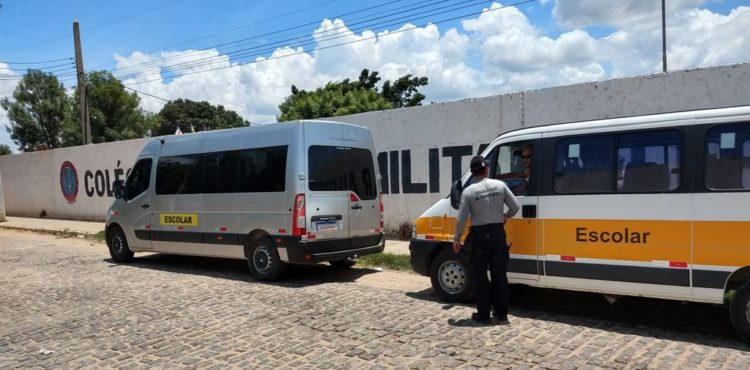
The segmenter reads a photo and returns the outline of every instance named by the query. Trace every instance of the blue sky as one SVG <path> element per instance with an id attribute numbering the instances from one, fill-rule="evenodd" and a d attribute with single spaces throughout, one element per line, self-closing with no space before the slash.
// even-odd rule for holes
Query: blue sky
<path id="1" fill-rule="evenodd" d="M 73 58 L 72 21 L 77 18 L 81 26 L 85 70 L 111 70 L 131 88 L 166 99 L 187 98 L 221 104 L 255 122 L 274 121 L 280 103 L 292 84 L 310 89 L 334 79 L 355 78 L 363 67 L 378 70 L 384 78 L 395 78 L 407 73 L 430 77 L 430 84 L 424 90 L 429 101 L 444 101 L 537 88 L 654 73 L 660 71 L 661 48 L 658 0 L 539 0 L 512 7 L 523 1 L 407 0 L 356 1 L 336 0 L 215 1 L 189 0 L 128 1 L 0 0 L 0 67 L 11 68 L 0 71 L 0 97 L 9 97 L 22 68 L 41 65 L 7 64 Z M 666 0 L 670 66 L 675 70 L 750 61 L 750 40 L 744 36 L 750 28 L 750 0 Z M 341 41 L 327 41 L 321 36 L 300 54 L 299 41 L 275 42 L 296 37 L 308 39 L 316 32 L 341 33 Z M 67 87 L 75 86 L 72 66 L 65 60 L 40 66 L 61 65 L 53 69 Z M 207 49 L 213 63 L 188 70 L 174 67 L 174 63 L 198 63 L 207 57 L 188 50 Z M 392 33 L 407 24 L 418 25 L 468 14 L 463 18 L 411 31 Z M 156 113 L 165 102 L 144 94 L 140 96 L 143 108 Z M 378 34 L 377 41 L 357 23 L 379 16 L 383 24 L 364 23 L 365 28 Z M 236 50 L 272 46 L 262 52 L 236 57 Z M 235 66 L 259 57 L 273 57 L 270 61 Z M 337 42 L 352 42 L 344 47 L 321 48 Z M 321 21 L 356 11 L 333 23 Z M 11 144 L 7 134 L 0 131 L 0 142 Z M 6 112 L 0 111 L 0 124 L 7 124 Z M 215 47 L 247 38 L 244 42 Z M 116 69 L 136 64 L 136 68 Z"/>

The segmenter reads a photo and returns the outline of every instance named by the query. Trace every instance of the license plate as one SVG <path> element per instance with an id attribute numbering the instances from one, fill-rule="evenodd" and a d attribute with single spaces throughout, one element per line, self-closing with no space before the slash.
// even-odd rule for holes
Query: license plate
<path id="1" fill-rule="evenodd" d="M 337 228 L 337 224 L 334 220 L 330 222 L 317 222 L 316 225 L 316 229 L 319 231 L 323 231 L 336 230 Z"/>

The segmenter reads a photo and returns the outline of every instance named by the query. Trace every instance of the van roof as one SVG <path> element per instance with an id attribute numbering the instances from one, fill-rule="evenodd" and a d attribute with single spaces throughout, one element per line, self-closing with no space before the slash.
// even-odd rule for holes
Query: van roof
<path id="1" fill-rule="evenodd" d="M 697 121 L 710 118 L 724 121 L 734 119 L 745 119 L 750 120 L 750 106 L 739 106 L 735 107 L 694 110 L 677 112 L 604 119 L 550 124 L 512 130 L 502 134 L 496 139 L 493 142 L 498 140 L 521 135 L 540 133 L 548 133 L 569 131 L 573 131 L 581 129 L 604 128 L 608 127 L 613 128 L 638 124 L 669 123 L 686 123 L 680 121 Z"/>
<path id="2" fill-rule="evenodd" d="M 363 129 L 368 129 L 365 127 L 348 123 L 335 121 L 311 119 L 313 120 L 299 120 L 262 124 L 254 126 L 239 127 L 215 130 L 204 131 L 200 131 L 193 133 L 185 133 L 179 136 L 185 137 L 183 135 L 207 135 L 211 136 L 234 131 L 238 132 L 251 131 L 259 133 L 270 131 L 274 131 L 293 130 L 298 128 L 306 123 L 321 123 L 330 124 L 351 126 Z M 153 138 L 164 143 L 172 140 L 176 140 L 178 136 L 172 135 L 164 135 L 160 136 L 156 136 Z"/>

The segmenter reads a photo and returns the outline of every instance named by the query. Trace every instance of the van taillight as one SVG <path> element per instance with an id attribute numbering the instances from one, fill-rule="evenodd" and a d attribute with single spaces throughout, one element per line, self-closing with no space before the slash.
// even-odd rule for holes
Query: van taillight
<path id="1" fill-rule="evenodd" d="M 292 236 L 302 236 L 306 234 L 306 221 L 305 202 L 305 198 L 304 194 L 297 194 L 295 197 L 293 212 L 292 225 Z"/>
<path id="2" fill-rule="evenodd" d="M 384 209 L 382 193 L 383 192 L 379 193 L 380 207 L 380 227 L 381 231 L 383 230 L 384 226 Z"/>

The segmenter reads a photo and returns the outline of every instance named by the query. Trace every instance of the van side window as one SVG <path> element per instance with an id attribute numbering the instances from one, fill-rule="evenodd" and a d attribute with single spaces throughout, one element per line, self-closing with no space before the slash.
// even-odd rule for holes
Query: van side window
<path id="1" fill-rule="evenodd" d="M 592 193 L 613 192 L 615 188 L 614 183 L 614 173 L 615 167 L 613 157 L 614 145 L 614 136 L 608 135 L 599 135 L 595 136 L 585 136 L 563 139 L 557 142 L 556 146 L 555 167 L 554 190 L 558 193 L 564 194 L 575 193 Z"/>
<path id="2" fill-rule="evenodd" d="M 185 155 L 165 157 L 160 158 L 157 165 L 156 186 L 156 194 L 164 195 L 173 194 L 197 194 L 202 192 L 202 154 L 193 154 L 189 155 Z"/>
<path id="3" fill-rule="evenodd" d="M 308 155 L 309 177 L 308 183 L 311 191 L 353 191 L 361 200 L 371 200 L 377 198 L 377 176 L 375 170 L 372 153 L 368 149 L 327 146 L 310 146 Z"/>
<path id="4" fill-rule="evenodd" d="M 629 134 L 624 134 L 619 137 L 617 183 L 617 191 L 628 192 L 664 192 L 678 189 L 680 182 L 681 133 L 676 130 L 648 132 Z"/>
<path id="5" fill-rule="evenodd" d="M 271 147 L 248 149 L 240 151 L 239 160 L 239 192 L 284 192 L 286 183 L 285 181 L 287 156 L 287 146 L 277 146 Z"/>
<path id="6" fill-rule="evenodd" d="M 152 158 L 145 158 L 140 160 L 136 163 L 126 181 L 125 185 L 127 197 L 127 200 L 133 199 L 147 190 L 149 186 L 151 170 L 152 168 Z"/>
<path id="7" fill-rule="evenodd" d="M 203 156 L 203 181 L 202 192 L 207 194 L 218 193 L 236 193 L 238 190 L 238 175 L 240 150 L 206 153 Z"/>
<path id="8" fill-rule="evenodd" d="M 706 136 L 706 152 L 705 184 L 707 188 L 714 190 L 733 190 L 750 189 L 750 124 L 731 124 L 715 126 L 709 130 Z"/>
<path id="9" fill-rule="evenodd" d="M 495 178 L 503 181 L 516 196 L 528 194 L 530 185 L 532 180 L 533 150 L 534 148 L 532 143 L 513 143 L 503 145 L 499 147 L 497 162 L 494 173 Z"/>

